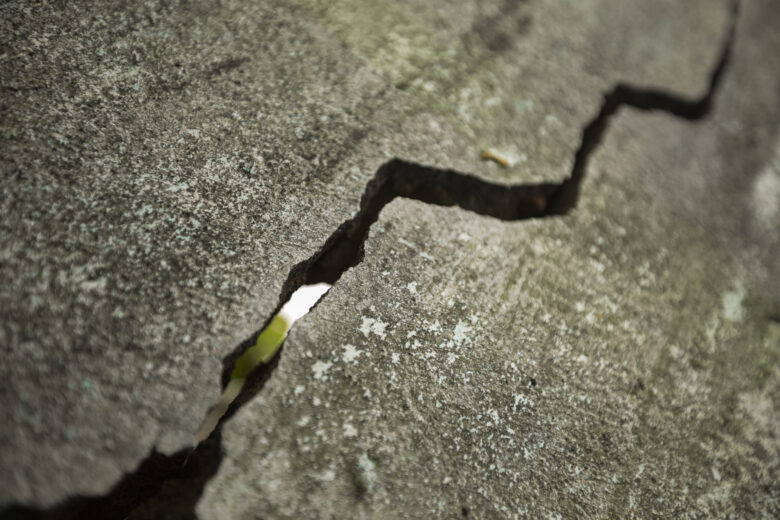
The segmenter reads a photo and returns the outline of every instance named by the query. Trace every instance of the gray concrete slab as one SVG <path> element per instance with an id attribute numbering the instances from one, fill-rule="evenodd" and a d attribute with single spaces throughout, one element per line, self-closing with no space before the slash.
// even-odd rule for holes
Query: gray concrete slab
<path id="1" fill-rule="evenodd" d="M 780 330 L 776 318 L 775 238 L 778 198 L 756 188 L 776 181 L 777 77 L 754 65 L 772 59 L 777 44 L 770 2 L 747 4 L 739 29 L 733 67 L 710 118 L 698 124 L 626 110 L 619 116 L 593 161 L 578 210 L 565 218 L 513 223 L 402 199 L 390 203 L 372 229 L 364 262 L 347 272 L 322 302 L 293 329 L 277 368 L 263 390 L 223 427 L 225 456 L 197 509 L 202 518 L 476 517 L 771 517 L 777 514 L 778 424 Z"/>
<path id="2" fill-rule="evenodd" d="M 494 0 L 483 2 L 459 2 L 406 0 L 389 5 L 347 0 L 332 1 L 300 0 L 306 8 L 377 67 L 398 88 L 409 91 L 448 117 L 454 126 L 466 134 L 477 149 L 495 149 L 512 161 L 512 168 L 494 167 L 482 175 L 496 181 L 517 182 L 528 179 L 544 182 L 568 176 L 582 127 L 599 111 L 602 94 L 620 80 L 670 89 L 695 97 L 706 89 L 708 66 L 717 57 L 716 43 L 727 27 L 728 2 L 622 1 L 618 0 L 533 2 Z"/>
<path id="3" fill-rule="evenodd" d="M 0 396 L 0 504 L 19 502 L 45 508 L 75 494 L 103 494 L 154 449 L 167 454 L 185 448 L 220 391 L 221 359 L 268 318 L 291 267 L 312 255 L 356 209 L 367 180 L 392 156 L 472 173 L 483 179 L 507 182 L 552 181 L 566 177 L 583 127 L 599 109 L 602 95 L 618 78 L 697 96 L 704 90 L 728 22 L 726 2 L 626 2 L 602 1 L 539 4 L 403 2 L 387 6 L 345 2 L 187 3 L 149 2 L 137 7 L 115 2 L 33 6 L 11 1 L 0 7 L 1 114 L 0 339 L 4 352 Z M 601 512 L 654 506 L 653 488 L 629 485 L 652 422 L 670 442 L 696 418 L 654 418 L 672 397 L 649 400 L 635 388 L 639 375 L 655 369 L 654 389 L 672 372 L 670 357 L 694 363 L 690 344 L 737 345 L 764 365 L 743 364 L 748 379 L 757 365 L 768 367 L 761 387 L 725 386 L 740 395 L 734 417 L 744 428 L 720 459 L 738 468 L 746 439 L 755 439 L 777 462 L 771 418 L 776 411 L 773 346 L 751 309 L 765 309 L 751 284 L 772 279 L 775 173 L 772 158 L 777 105 L 766 45 L 774 45 L 770 3 L 750 1 L 735 93 L 750 90 L 709 135 L 667 119 L 625 118 L 597 166 L 581 211 L 563 220 L 511 224 L 412 202 L 394 201 L 373 231 L 366 262 L 350 272 L 294 335 L 269 386 L 227 425 L 225 462 L 200 505 L 202 517 L 239 516 L 266 509 L 272 516 L 387 513 L 401 492 L 411 512 L 497 512 L 543 493 L 542 510 Z M 733 214 L 754 224 L 739 259 L 764 270 L 755 275 L 744 274 L 722 250 L 737 230 L 701 195 L 684 216 L 713 221 L 708 239 L 694 223 L 668 234 L 677 184 L 638 181 L 652 157 L 664 157 L 655 169 L 702 178 L 712 167 L 718 170 L 717 196 L 726 198 L 736 183 L 741 194 Z M 713 387 L 711 370 L 686 402 L 707 421 L 724 409 L 702 401 Z M 576 302 L 612 312 L 610 338 Z M 575 478 L 548 469 L 564 465 L 558 448 L 573 451 Z M 551 386 L 532 413 L 522 402 L 542 390 L 534 366 Z M 513 160 L 510 169 L 479 160 L 487 147 Z M 484 440 L 504 427 L 525 433 L 525 441 Z M 523 496 L 518 483 L 542 470 L 549 474 Z M 741 362 L 716 349 L 702 367 Z M 488 458 L 450 476 L 462 456 Z M 763 482 L 741 480 L 712 466 L 748 492 Z M 599 419 L 570 404 L 584 395 Z M 549 463 L 529 466 L 520 444 Z M 405 345 L 413 329 L 421 340 L 415 357 Z M 741 169 L 750 171 L 750 188 L 731 179 Z M 662 454 L 651 453 L 648 474 L 660 471 Z M 693 324 L 700 315 L 719 318 L 725 325 Z M 479 483 L 499 467 L 514 474 Z M 645 189 L 669 206 L 647 205 Z M 745 158 L 718 167 L 726 153 Z M 441 492 L 440 505 L 419 493 Z M 701 469 L 712 449 L 689 465 Z M 756 145 L 744 153 L 737 135 Z M 607 431 L 608 442 L 595 438 L 592 429 Z M 596 276 L 608 259 L 619 265 Z M 462 448 L 454 449 L 456 431 L 464 436 Z M 698 180 L 680 192 L 695 194 Z M 489 500 L 511 490 L 513 498 Z"/>
<path id="4" fill-rule="evenodd" d="M 102 494 L 155 448 L 167 454 L 186 447 L 220 391 L 221 359 L 260 325 L 275 306 L 290 267 L 310 255 L 353 210 L 376 163 L 402 151 L 434 162 L 446 157 L 457 136 L 386 87 L 383 79 L 299 11 L 283 3 L 256 5 L 234 2 L 217 7 L 206 3 L 184 6 L 75 3 L 37 8 L 7 2 L 3 8 L 3 72 L 1 270 L 2 422 L 0 502 L 18 501 L 47 506 L 75 494 Z M 382 140 L 385 126 L 395 127 L 393 149 Z M 355 157 L 354 149 L 364 140 L 373 153 Z M 400 120 L 411 135 L 402 134 Z"/>

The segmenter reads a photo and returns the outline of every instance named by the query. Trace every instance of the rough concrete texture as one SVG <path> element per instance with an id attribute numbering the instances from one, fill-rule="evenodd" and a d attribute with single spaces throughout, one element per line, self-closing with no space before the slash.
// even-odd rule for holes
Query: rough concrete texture
<path id="1" fill-rule="evenodd" d="M 688 518 L 775 517 L 780 513 L 776 483 L 780 474 L 780 370 L 780 326 L 777 322 L 777 229 L 780 224 L 776 159 L 780 82 L 775 69 L 755 66 L 776 59 L 778 13 L 768 1 L 745 6 L 732 68 L 711 118 L 702 124 L 681 123 L 670 116 L 623 112 L 592 163 L 578 212 L 564 218 L 514 224 L 403 199 L 391 203 L 372 230 L 363 264 L 347 272 L 323 301 L 293 329 L 273 379 L 222 429 L 225 458 L 197 508 L 202 518 L 332 518 L 437 517 L 513 518 L 646 517 Z"/>
<path id="2" fill-rule="evenodd" d="M 75 493 L 101 494 L 155 448 L 167 453 L 187 447 L 219 390 L 222 358 L 264 321 L 275 305 L 290 267 L 308 256 L 355 208 L 374 163 L 396 154 L 439 163 L 467 143 L 412 103 L 399 100 L 378 75 L 301 12 L 283 3 L 145 4 L 132 10 L 122 2 L 97 8 L 92 2 L 33 7 L 11 3 L 3 4 L 3 41 L 2 192 L 0 308 L 3 316 L 0 339 L 3 345 L 0 502 L 19 501 L 47 506 Z M 356 157 L 353 149 L 362 141 L 371 152 Z"/>
<path id="3" fill-rule="evenodd" d="M 505 182 L 557 180 L 567 176 L 582 128 L 599 109 L 602 93 L 619 80 L 667 88 L 692 97 L 702 93 L 729 21 L 726 2 L 690 1 L 427 2 L 278 2 L 149 2 L 129 8 L 124 2 L 48 4 L 5 3 L 0 9 L 2 219 L 0 223 L 0 341 L 3 346 L 0 446 L 0 500 L 46 507 L 75 494 L 102 494 L 154 449 L 169 453 L 184 448 L 219 393 L 220 360 L 268 318 L 291 267 L 314 253 L 357 206 L 366 182 L 387 158 L 400 157 Z M 265 388 L 225 426 L 224 461 L 197 508 L 201 518 L 495 516 L 645 516 L 778 514 L 778 331 L 768 318 L 777 300 L 778 142 L 777 10 L 769 0 L 746 1 L 732 66 L 712 120 L 692 126 L 663 115 L 622 113 L 592 165 L 579 211 L 569 217 L 514 224 L 403 200 L 392 202 L 372 231 L 363 263 L 346 274 L 321 304 L 293 330 L 278 368 Z M 477 160 L 488 146 L 513 159 L 510 169 Z"/>
<path id="4" fill-rule="evenodd" d="M 715 43 L 727 25 L 728 2 L 691 2 L 618 0 L 534 2 L 507 0 L 490 0 L 483 2 L 460 2 L 407 0 L 387 5 L 350 0 L 300 0 L 302 4 L 385 74 L 394 85 L 423 99 L 469 137 L 477 148 L 494 148 L 512 161 L 512 169 L 492 168 L 490 178 L 506 181 L 562 179 L 568 175 L 583 125 L 598 111 L 603 93 L 619 80 L 651 86 L 663 86 L 694 97 L 706 88 L 708 67 L 716 53 Z"/>

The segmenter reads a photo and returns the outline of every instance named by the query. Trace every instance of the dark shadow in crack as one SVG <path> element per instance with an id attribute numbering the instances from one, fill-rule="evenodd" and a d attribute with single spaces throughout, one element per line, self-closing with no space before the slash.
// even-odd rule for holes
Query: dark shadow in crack
<path id="1" fill-rule="evenodd" d="M 166 518 L 177 519 L 194 518 L 194 509 L 206 483 L 216 473 L 221 460 L 220 433 L 216 430 L 211 437 L 199 445 L 196 450 L 182 450 L 172 455 L 166 455 L 153 451 L 133 472 L 128 474 L 105 495 L 93 497 L 79 496 L 71 498 L 49 510 L 41 510 L 19 506 L 12 506 L 0 512 L 0 519 L 7 520 L 118 520 L 128 518 Z M 159 498 L 165 496 L 170 500 L 158 507 Z M 136 516 L 135 510 L 149 515 Z"/>
<path id="2" fill-rule="evenodd" d="M 254 345 L 259 335 L 295 291 L 303 285 L 325 282 L 332 285 L 349 269 L 359 264 L 364 256 L 364 245 L 371 227 L 385 206 L 399 196 L 439 206 L 456 206 L 465 210 L 507 221 L 514 221 L 567 215 L 576 207 L 589 160 L 601 142 L 612 117 L 624 106 L 640 110 L 665 112 L 686 120 L 697 121 L 708 115 L 730 59 L 738 16 L 739 0 L 732 2 L 731 22 L 720 56 L 711 74 L 707 92 L 698 100 L 689 100 L 667 92 L 619 84 L 607 93 L 597 116 L 584 128 L 570 177 L 562 182 L 511 186 L 494 184 L 460 172 L 429 167 L 396 158 L 382 165 L 368 184 L 362 197 L 358 213 L 340 226 L 311 258 L 294 266 L 282 288 L 277 307 L 259 330 L 235 348 L 223 361 L 223 386 L 227 385 L 236 360 L 245 350 Z M 128 518 L 195 519 L 195 507 L 206 483 L 217 471 L 221 458 L 220 427 L 243 405 L 261 390 L 278 364 L 281 352 L 270 362 L 255 369 L 211 436 L 193 451 L 188 449 L 168 457 L 154 452 L 105 496 L 72 498 L 52 509 L 44 511 L 15 506 L 0 512 L 0 519 L 101 519 Z"/>
<path id="3" fill-rule="evenodd" d="M 73 497 L 50 509 L 44 510 L 15 505 L 0 511 L 0 520 L 145 520 L 149 519 L 166 520 L 187 520 L 197 518 L 194 511 L 205 485 L 218 470 L 222 457 L 220 429 L 215 429 L 209 437 L 195 448 L 182 450 L 172 455 L 166 455 L 153 451 L 133 472 L 129 473 L 105 495 L 92 497 L 82 496 Z M 259 392 L 277 365 L 282 354 L 281 350 L 270 363 L 261 366 L 250 375 L 245 386 L 248 392 L 236 399 L 223 420 L 231 416 L 249 397 Z"/>

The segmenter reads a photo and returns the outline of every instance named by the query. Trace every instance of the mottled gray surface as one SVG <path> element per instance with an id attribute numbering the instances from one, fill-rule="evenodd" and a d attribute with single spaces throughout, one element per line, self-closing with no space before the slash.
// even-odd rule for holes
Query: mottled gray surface
<path id="1" fill-rule="evenodd" d="M 706 89 L 708 68 L 717 54 L 717 44 L 727 24 L 728 2 L 724 1 L 609 0 L 536 2 L 507 0 L 467 1 L 463 2 L 412 0 L 388 3 L 363 2 L 359 0 L 300 0 L 300 4 L 378 68 L 396 88 L 410 92 L 447 117 L 450 123 L 468 137 L 477 149 L 494 148 L 513 162 L 512 169 L 491 168 L 484 176 L 505 182 L 558 180 L 568 176 L 583 125 L 599 110 L 602 94 L 618 80 L 668 88 L 694 97 Z"/>
<path id="2" fill-rule="evenodd" d="M 346 273 L 318 307 L 294 327 L 277 370 L 265 389 L 224 427 L 226 457 L 197 508 L 202 518 L 341 518 L 441 518 L 508 518 L 655 517 L 678 518 L 776 517 L 780 513 L 776 483 L 780 475 L 780 324 L 770 319 L 776 309 L 779 211 L 776 125 L 780 109 L 780 78 L 755 64 L 776 59 L 778 13 L 769 2 L 750 2 L 740 24 L 734 64 L 711 118 L 700 124 L 682 123 L 667 115 L 649 115 L 627 110 L 620 115 L 591 166 L 579 209 L 571 217 L 509 224 L 459 211 L 399 199 L 386 208 L 369 238 L 365 262 Z"/>
<path id="3" fill-rule="evenodd" d="M 726 2 L 623 1 L 489 2 L 399 2 L 278 2 L 150 2 L 128 8 L 124 2 L 80 2 L 32 7 L 17 1 L 0 6 L 0 173 L 0 298 L 2 359 L 0 401 L 0 504 L 12 501 L 48 506 L 76 493 L 102 494 L 155 447 L 167 453 L 185 447 L 219 392 L 220 359 L 268 317 L 290 268 L 316 251 L 335 228 L 356 210 L 364 185 L 381 163 L 395 156 L 509 182 L 560 179 L 566 175 L 583 126 L 598 110 L 602 93 L 620 78 L 696 96 L 703 91 L 727 24 Z M 295 329 L 272 381 L 226 428 L 226 459 L 200 505 L 201 517 L 402 516 L 501 515 L 527 505 L 566 516 L 674 510 L 724 512 L 728 506 L 767 511 L 778 498 L 769 484 L 777 478 L 777 332 L 767 332 L 765 295 L 777 294 L 778 147 L 777 140 L 776 12 L 770 1 L 749 1 L 734 69 L 714 121 L 695 126 L 664 117 L 625 113 L 595 164 L 579 212 L 564 219 L 510 225 L 457 211 L 396 200 L 372 232 L 366 262 L 348 273 L 321 305 Z M 477 160 L 488 146 L 514 159 L 509 170 Z"/>
<path id="4" fill-rule="evenodd" d="M 0 341 L 3 345 L 0 447 L 0 503 L 12 500 L 48 505 L 75 493 L 101 494 L 154 448 L 168 453 L 187 446 L 219 391 L 220 360 L 264 321 L 276 304 L 281 286 L 293 264 L 307 258 L 354 209 L 374 164 L 391 154 L 410 153 L 416 160 L 442 161 L 459 138 L 413 104 L 398 99 L 379 76 L 306 17 L 283 3 L 261 5 L 233 2 L 218 8 L 206 2 L 181 6 L 163 4 L 131 11 L 123 3 L 97 8 L 92 3 L 35 9 L 3 4 L 2 99 L 2 219 L 0 223 Z M 357 157 L 353 150 L 360 143 L 372 152 Z M 401 121 L 414 140 L 399 131 Z"/>

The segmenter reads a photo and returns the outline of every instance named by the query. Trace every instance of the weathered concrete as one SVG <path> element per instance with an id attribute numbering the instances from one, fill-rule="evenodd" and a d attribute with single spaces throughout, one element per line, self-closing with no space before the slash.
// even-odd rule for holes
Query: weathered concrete
<path id="1" fill-rule="evenodd" d="M 2 8 L 2 221 L 0 225 L 0 341 L 4 346 L 0 442 L 0 500 L 47 506 L 77 493 L 101 494 L 155 447 L 168 453 L 185 447 L 219 391 L 220 359 L 268 318 L 291 266 L 310 256 L 355 209 L 366 182 L 382 162 L 396 156 L 509 182 L 565 178 L 583 126 L 598 110 L 602 93 L 618 79 L 666 87 L 693 96 L 702 92 L 727 24 L 726 2 L 602 1 L 527 4 L 403 2 L 387 8 L 346 2 L 188 3 L 147 3 L 137 9 L 111 2 L 30 8 L 20 2 Z M 665 118 L 625 115 L 597 161 L 580 212 L 567 219 L 513 225 L 402 200 L 390 205 L 374 229 L 365 263 L 350 272 L 293 335 L 271 384 L 226 427 L 226 460 L 199 507 L 202 517 L 283 516 L 460 514 L 462 508 L 484 516 L 523 504 L 568 514 L 669 510 L 657 497 L 715 513 L 728 484 L 740 510 L 769 508 L 777 497 L 761 486 L 777 476 L 777 338 L 765 339 L 762 298 L 752 295 L 752 281 L 717 248 L 736 239 L 730 213 L 699 195 L 712 170 L 719 172 L 712 191 L 724 199 L 737 187 L 741 194 L 732 214 L 756 224 L 742 243 L 770 295 L 777 243 L 773 225 L 777 168 L 770 163 L 777 111 L 775 67 L 768 67 L 775 14 L 770 2 L 750 1 L 730 95 L 750 91 L 704 130 Z M 478 160 L 480 150 L 492 146 L 517 162 L 507 170 Z M 667 215 L 685 203 L 683 214 L 705 221 L 716 238 Z M 680 472 L 666 489 L 631 477 L 637 472 L 659 480 L 666 469 Z M 680 373 L 692 380 L 681 400 L 663 385 Z M 720 444 L 704 434 L 707 427 L 728 438 Z M 660 412 L 672 406 L 686 411 L 671 418 Z M 669 182 L 673 175 L 693 179 L 688 186 Z M 678 442 L 692 428 L 691 446 Z"/>
<path id="2" fill-rule="evenodd" d="M 602 94 L 619 80 L 672 89 L 694 97 L 706 88 L 707 68 L 717 53 L 714 43 L 724 31 L 728 14 L 727 2 L 690 2 L 622 0 L 531 2 L 507 0 L 490 0 L 483 2 L 460 2 L 408 0 L 387 5 L 348 0 L 300 0 L 302 4 L 377 67 L 399 88 L 409 91 L 446 116 L 480 148 L 495 148 L 514 162 L 512 169 L 492 168 L 488 177 L 508 182 L 562 179 L 569 174 L 582 127 L 599 108 Z"/>
<path id="3" fill-rule="evenodd" d="M 169 453 L 187 446 L 219 391 L 220 359 L 260 325 L 277 303 L 280 288 L 291 266 L 305 258 L 352 212 L 377 159 L 405 152 L 420 160 L 440 161 L 464 144 L 429 117 L 395 95 L 374 72 L 299 12 L 283 3 L 256 5 L 242 3 L 144 6 L 132 11 L 123 2 L 96 7 L 93 2 L 36 8 L 3 4 L 3 43 L 2 192 L 0 308 L 3 316 L 0 339 L 3 345 L 0 503 L 18 501 L 49 505 L 75 493 L 101 494 L 154 448 Z M 372 153 L 356 157 L 353 151 L 361 140 Z M 395 140 L 388 145 L 384 127 L 395 125 Z"/>
<path id="4" fill-rule="evenodd" d="M 780 78 L 755 65 L 775 58 L 777 12 L 768 1 L 749 3 L 741 24 L 734 65 L 711 120 L 697 125 L 629 111 L 620 116 L 592 165 L 579 210 L 568 218 L 508 224 L 456 210 L 397 200 L 385 209 L 368 242 L 365 262 L 348 272 L 319 305 L 293 329 L 277 370 L 262 392 L 223 427 L 226 457 L 198 507 L 202 518 L 477 517 L 613 517 L 777 517 L 779 471 L 780 325 L 770 319 L 776 309 L 777 279 L 771 276 L 780 253 L 773 230 L 779 226 L 778 198 L 754 187 L 775 183 Z M 752 221 L 745 237 L 736 231 Z M 747 256 L 734 250 L 749 247 Z"/>

